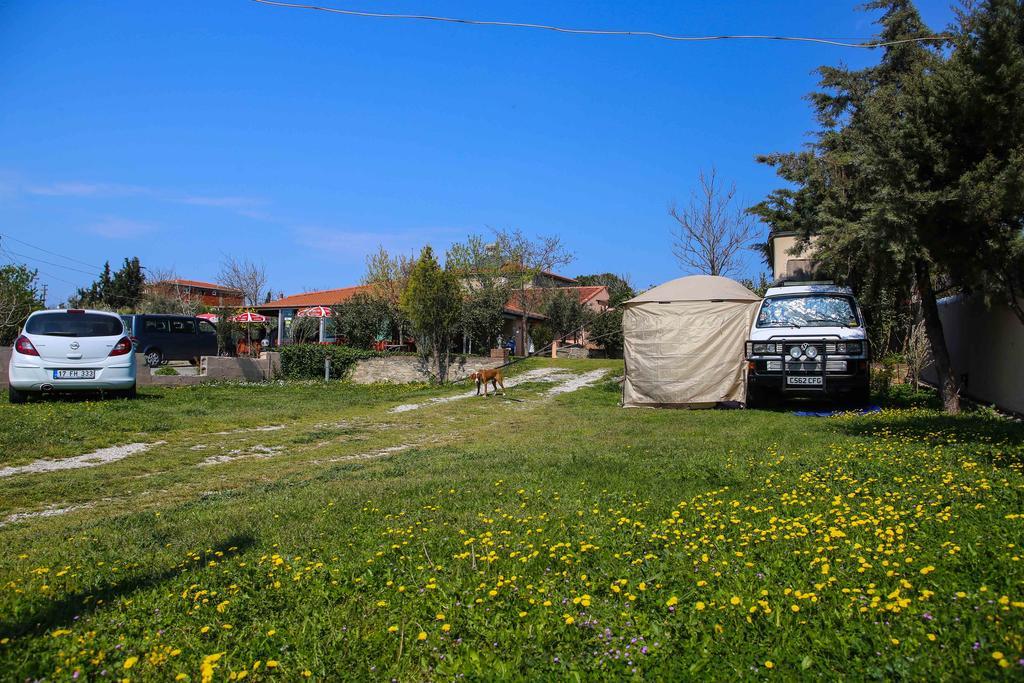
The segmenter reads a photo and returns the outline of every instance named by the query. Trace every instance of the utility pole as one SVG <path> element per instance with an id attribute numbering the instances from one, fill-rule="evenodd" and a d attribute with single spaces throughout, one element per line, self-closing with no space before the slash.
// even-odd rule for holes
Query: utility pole
<path id="1" fill-rule="evenodd" d="M 47 308 L 46 301 L 47 301 L 48 285 L 44 283 L 42 286 L 42 299 L 43 309 Z"/>

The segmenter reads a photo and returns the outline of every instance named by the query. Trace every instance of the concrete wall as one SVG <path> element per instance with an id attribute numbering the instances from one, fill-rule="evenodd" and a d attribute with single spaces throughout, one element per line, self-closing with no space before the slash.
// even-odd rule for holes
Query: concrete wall
<path id="1" fill-rule="evenodd" d="M 965 382 L 964 395 L 984 403 L 993 404 L 1002 409 L 1024 414 L 1024 326 L 1008 307 L 1002 306 L 987 309 L 979 299 L 958 296 L 940 300 L 939 311 L 954 370 Z M 933 368 L 927 368 L 924 373 L 925 379 L 933 383 L 938 380 Z"/>
<path id="2" fill-rule="evenodd" d="M 427 382 L 430 378 L 429 373 L 422 370 L 418 356 L 393 356 L 391 357 L 374 358 L 358 361 L 350 375 L 350 380 L 356 383 L 365 384 L 385 382 L 396 383 Z M 477 370 L 499 366 L 503 363 L 500 358 L 489 358 L 469 357 L 463 366 L 455 362 L 449 369 L 449 380 L 458 380 Z"/>
<path id="3" fill-rule="evenodd" d="M 12 351 L 12 347 L 0 347 L 0 389 L 6 389 L 8 385 L 8 367 Z"/>

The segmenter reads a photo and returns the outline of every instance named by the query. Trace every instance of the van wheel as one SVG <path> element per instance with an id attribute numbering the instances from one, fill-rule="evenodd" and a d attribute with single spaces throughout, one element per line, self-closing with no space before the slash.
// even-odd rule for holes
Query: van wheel
<path id="1" fill-rule="evenodd" d="M 758 409 L 763 407 L 765 403 L 764 397 L 761 391 L 757 388 L 748 384 L 747 387 L 745 407 L 749 409 Z"/>
<path id="2" fill-rule="evenodd" d="M 151 349 L 146 352 L 145 356 L 147 365 L 151 368 L 157 368 L 162 364 L 163 360 L 162 352 L 158 349 Z"/>
<path id="3" fill-rule="evenodd" d="M 27 398 L 27 393 L 16 389 L 12 386 L 9 385 L 8 390 L 9 403 L 14 404 L 22 404 L 26 402 Z"/>

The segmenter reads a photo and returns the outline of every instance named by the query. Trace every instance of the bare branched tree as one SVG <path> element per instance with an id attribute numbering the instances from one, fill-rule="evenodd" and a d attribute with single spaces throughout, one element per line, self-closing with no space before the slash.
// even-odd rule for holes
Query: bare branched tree
<path id="1" fill-rule="evenodd" d="M 265 265 L 261 262 L 257 264 L 245 258 L 239 259 L 225 255 L 222 260 L 218 277 L 218 284 L 242 291 L 245 305 L 252 307 L 259 305 L 263 300 L 262 296 L 267 284 Z"/>
<path id="2" fill-rule="evenodd" d="M 678 224 L 673 230 L 673 252 L 683 270 L 711 275 L 732 276 L 738 275 L 741 270 L 740 253 L 749 246 L 756 234 L 755 221 L 733 202 L 736 192 L 735 183 L 727 185 L 718 177 L 717 170 L 713 166 L 709 172 L 699 171 L 698 186 L 692 193 L 689 203 L 683 207 L 672 204 L 668 211 Z"/>

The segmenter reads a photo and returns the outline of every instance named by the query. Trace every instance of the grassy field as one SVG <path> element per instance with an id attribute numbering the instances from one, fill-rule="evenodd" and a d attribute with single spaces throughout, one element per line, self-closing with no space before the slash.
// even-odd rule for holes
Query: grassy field
<path id="1" fill-rule="evenodd" d="M 105 464 L 77 469 L 13 472 L 0 481 L 0 670 L 6 680 L 136 680 L 467 679 L 904 678 L 962 680 L 1024 675 L 1024 466 L 1024 426 L 981 412 L 951 418 L 921 407 L 891 408 L 872 415 L 808 418 L 781 411 L 664 411 L 619 409 L 616 362 L 533 362 L 526 369 L 552 368 L 576 374 L 607 368 L 606 378 L 580 390 L 551 396 L 552 382 L 524 382 L 502 399 L 434 400 L 467 390 L 307 383 L 150 389 L 138 401 L 0 403 L 0 471 L 130 443 L 157 444 Z M 424 402 L 420 409 L 392 412 L 398 405 Z"/>

